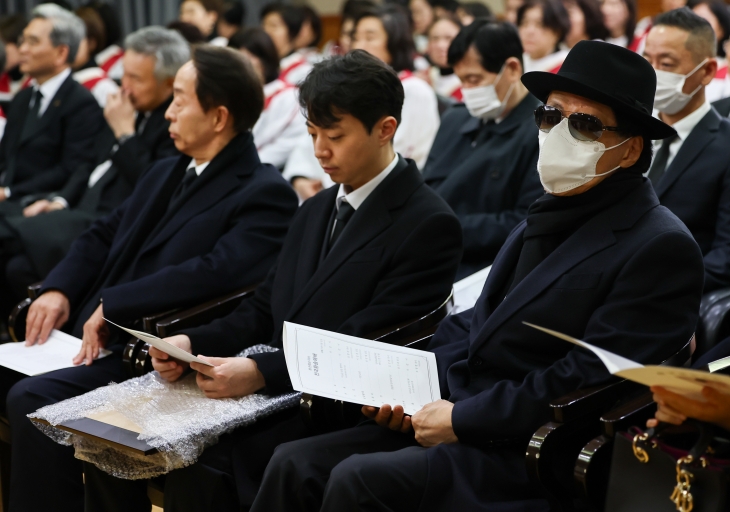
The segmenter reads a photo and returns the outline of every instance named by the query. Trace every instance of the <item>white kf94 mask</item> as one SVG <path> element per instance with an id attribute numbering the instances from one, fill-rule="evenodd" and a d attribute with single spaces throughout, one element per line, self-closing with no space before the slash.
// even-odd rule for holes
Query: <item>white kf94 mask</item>
<path id="1" fill-rule="evenodd" d="M 538 136 L 540 149 L 537 167 L 541 182 L 545 190 L 550 193 L 562 193 L 578 187 L 590 181 L 595 177 L 607 175 L 620 168 L 619 166 L 604 173 L 596 174 L 596 164 L 605 152 L 620 146 L 629 139 L 609 148 L 597 141 L 583 141 L 575 139 L 570 133 L 567 118 L 563 118 L 561 122 L 549 132 L 539 131 Z"/>

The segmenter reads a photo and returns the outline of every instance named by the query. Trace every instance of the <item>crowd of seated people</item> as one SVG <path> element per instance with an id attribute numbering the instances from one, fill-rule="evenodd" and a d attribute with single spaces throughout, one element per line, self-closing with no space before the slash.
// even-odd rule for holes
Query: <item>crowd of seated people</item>
<path id="1" fill-rule="evenodd" d="M 535 429 L 550 420 L 549 403 L 570 392 L 611 381 L 599 358 L 523 325 L 523 321 L 544 325 L 644 364 L 658 364 L 683 346 L 698 329 L 702 297 L 730 289 L 730 84 L 727 60 L 730 10 L 718 0 L 664 0 L 657 16 L 638 21 L 636 0 L 508 0 L 499 14 L 479 2 L 347 0 L 341 8 L 336 39 L 324 42 L 325 24 L 311 5 L 271 2 L 259 12 L 259 26 L 246 26 L 248 5 L 238 0 L 182 0 L 177 19 L 123 34 L 112 3 L 92 0 L 73 10 L 61 1 L 0 18 L 0 209 L 0 338 L 8 339 L 8 312 L 36 285 L 25 323 L 25 345 L 43 345 L 57 328 L 83 341 L 73 367 L 30 377 L 0 366 L 0 413 L 11 426 L 10 510 L 150 511 L 146 480 L 122 480 L 74 457 L 74 448 L 55 443 L 26 417 L 38 409 L 129 378 L 122 364 L 125 335 L 106 321 L 137 328 L 146 315 L 188 308 L 244 288 L 256 290 L 228 315 L 165 339 L 214 365 L 185 364 L 152 347 L 150 364 L 164 381 L 175 382 L 194 371 L 198 387 L 211 399 L 290 393 L 282 330 L 284 321 L 361 337 L 425 316 L 447 301 L 456 282 L 492 267 L 474 307 L 443 319 L 425 349 L 436 354 L 442 397 L 410 416 L 396 403 L 362 408 L 360 425 L 324 434 L 305 424 L 294 407 L 225 434 L 192 465 L 165 475 L 165 511 L 430 510 L 548 511 L 551 505 L 525 469 L 525 446 Z M 708 387 L 704 403 L 656 386 L 657 414 L 648 426 L 695 418 L 730 430 L 730 399 Z M 729 354 L 730 339 L 695 357 L 697 367 Z M 278 350 L 237 358 L 242 350 L 261 343 Z"/>

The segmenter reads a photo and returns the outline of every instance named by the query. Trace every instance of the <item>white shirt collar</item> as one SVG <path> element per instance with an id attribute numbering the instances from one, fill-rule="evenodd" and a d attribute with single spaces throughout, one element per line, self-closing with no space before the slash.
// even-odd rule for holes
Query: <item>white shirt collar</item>
<path id="1" fill-rule="evenodd" d="M 382 171 L 368 182 L 352 192 L 347 193 L 343 184 L 340 185 L 336 201 L 336 206 L 338 211 L 341 204 L 345 199 L 356 211 L 378 185 L 389 175 L 396 166 L 399 160 L 399 156 L 397 152 L 392 162 Z"/>
<path id="2" fill-rule="evenodd" d="M 210 163 L 210 161 L 202 163 L 203 164 L 196 165 L 194 157 L 190 162 L 186 169 L 187 170 L 194 168 L 196 172 L 197 176 L 200 176 L 205 169 L 207 168 Z"/>
<path id="3" fill-rule="evenodd" d="M 39 86 L 35 78 L 30 82 L 34 90 L 40 90 L 42 97 L 41 103 L 39 111 L 39 116 L 43 115 L 48 106 L 64 82 L 71 74 L 71 68 L 66 68 L 66 69 L 48 80 Z"/>
<path id="4" fill-rule="evenodd" d="M 695 127 L 701 120 L 711 109 L 710 103 L 706 100 L 699 108 L 682 119 L 674 123 L 672 126 L 676 131 L 679 137 L 683 141 L 686 139 Z"/>

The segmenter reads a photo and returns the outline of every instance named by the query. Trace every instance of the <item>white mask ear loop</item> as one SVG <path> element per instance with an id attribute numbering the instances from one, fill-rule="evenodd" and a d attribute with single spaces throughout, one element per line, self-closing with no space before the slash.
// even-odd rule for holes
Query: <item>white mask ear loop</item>
<path id="1" fill-rule="evenodd" d="M 595 174 L 591 177 L 599 177 L 607 175 L 621 168 L 621 166 L 620 165 L 610 170 L 600 174 Z M 608 151 L 618 147 L 622 145 L 633 137 L 629 137 L 620 143 L 604 150 L 604 153 Z"/>
<path id="2" fill-rule="evenodd" d="M 683 86 L 687 78 L 688 78 L 698 71 L 702 67 L 709 61 L 709 58 L 705 58 L 702 62 L 686 75 L 685 76 L 684 75 L 685 81 L 682 82 Z M 700 84 L 694 91 L 688 94 L 691 98 L 692 97 L 702 88 L 702 84 Z M 679 91 L 682 92 L 684 91 Z"/>

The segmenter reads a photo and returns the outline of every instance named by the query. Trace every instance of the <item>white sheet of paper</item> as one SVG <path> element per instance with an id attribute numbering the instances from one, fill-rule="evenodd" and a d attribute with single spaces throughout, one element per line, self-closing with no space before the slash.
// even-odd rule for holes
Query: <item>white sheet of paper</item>
<path id="1" fill-rule="evenodd" d="M 608 351 L 556 331 L 525 322 L 524 324 L 569 342 L 590 350 L 600 358 L 611 374 L 649 386 L 661 386 L 671 391 L 695 399 L 702 399 L 701 391 L 704 386 L 710 386 L 723 393 L 730 394 L 730 376 L 691 369 L 665 366 L 645 366 Z"/>
<path id="2" fill-rule="evenodd" d="M 157 337 L 144 332 L 125 328 L 114 323 L 107 319 L 104 319 L 109 323 L 123 330 L 137 338 L 148 343 L 159 350 L 169 355 L 175 359 L 188 363 L 195 362 L 213 367 L 214 365 L 195 356 Z"/>
<path id="3" fill-rule="evenodd" d="M 0 345 L 0 365 L 29 376 L 33 376 L 61 369 L 74 367 L 72 360 L 80 351 L 82 344 L 82 340 L 57 330 L 53 330 L 45 344 L 26 347 L 24 342 L 12 343 L 7 343 Z M 103 358 L 112 352 L 102 349 L 97 359 Z"/>
<path id="4" fill-rule="evenodd" d="M 452 314 L 456 314 L 474 307 L 482 291 L 488 276 L 491 270 L 491 265 L 459 281 L 454 284 L 454 306 Z"/>
<path id="5" fill-rule="evenodd" d="M 283 332 L 283 344 L 290 379 L 295 390 L 324 397 L 377 407 L 385 404 L 402 405 L 406 414 L 413 414 L 429 403 L 441 399 L 435 355 L 429 352 L 391 345 L 291 323 L 285 321 Z"/>

